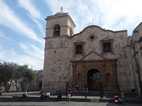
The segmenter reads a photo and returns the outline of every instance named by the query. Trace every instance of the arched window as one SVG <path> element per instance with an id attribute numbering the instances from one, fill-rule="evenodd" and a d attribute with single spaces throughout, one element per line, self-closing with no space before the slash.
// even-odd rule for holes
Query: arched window
<path id="1" fill-rule="evenodd" d="M 57 23 L 54 27 L 54 37 L 56 37 L 60 36 L 60 25 L 58 24 Z"/>

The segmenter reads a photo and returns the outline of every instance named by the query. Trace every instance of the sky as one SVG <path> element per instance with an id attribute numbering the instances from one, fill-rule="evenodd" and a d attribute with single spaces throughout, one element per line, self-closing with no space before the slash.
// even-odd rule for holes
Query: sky
<path id="1" fill-rule="evenodd" d="M 46 23 L 45 19 L 46 17 L 54 14 L 60 11 L 60 7 L 62 6 L 64 12 L 68 12 L 71 16 L 76 24 L 75 33 L 79 32 L 86 27 L 93 24 L 96 25 L 100 26 L 103 28 L 113 30 L 128 30 L 128 35 L 131 36 L 134 29 L 141 21 L 142 23 L 142 0 L 0 0 L 0 62 L 13 62 L 22 65 L 29 65 L 29 67 L 35 69 L 33 70 L 38 70 L 43 69 L 44 53 L 44 47 L 45 27 Z"/>

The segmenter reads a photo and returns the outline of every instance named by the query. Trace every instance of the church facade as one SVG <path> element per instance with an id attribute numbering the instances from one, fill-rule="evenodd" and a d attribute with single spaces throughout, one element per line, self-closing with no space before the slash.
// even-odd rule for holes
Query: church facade
<path id="1" fill-rule="evenodd" d="M 127 35 L 127 30 L 123 30 L 117 31 L 107 30 L 95 25 L 88 26 L 78 33 L 74 34 L 75 24 L 71 17 L 68 13 L 56 13 L 55 15 L 49 16 L 47 18 L 45 44 L 44 64 L 43 85 L 43 90 L 52 92 L 59 90 L 65 91 L 68 88 L 72 89 L 72 91 L 77 91 L 75 90 L 82 91 L 82 90 L 93 91 L 102 90 L 116 92 L 122 92 L 127 93 L 133 91 L 139 92 L 140 88 L 141 76 L 140 77 L 136 71 L 137 66 L 135 64 L 138 57 L 140 60 L 137 61 L 139 66 L 140 66 L 141 56 L 140 53 L 140 57 L 134 56 L 135 52 L 134 51 L 135 46 L 130 47 L 132 42 L 135 37 L 135 35 L 131 37 Z M 142 66 L 138 68 L 139 73 L 141 73 Z M 142 48 L 142 46 L 135 48 Z M 137 50 L 141 52 L 141 49 Z M 141 36 L 140 34 L 136 36 Z M 139 45 L 141 44 L 136 44 Z"/>

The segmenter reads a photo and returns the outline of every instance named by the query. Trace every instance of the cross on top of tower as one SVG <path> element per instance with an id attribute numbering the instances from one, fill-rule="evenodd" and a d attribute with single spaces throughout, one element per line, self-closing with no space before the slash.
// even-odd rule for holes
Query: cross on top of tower
<path id="1" fill-rule="evenodd" d="M 61 4 L 60 0 L 57 0 L 57 5 L 59 6 L 57 6 L 59 10 L 58 11 L 59 13 L 63 13 L 63 6 L 61 6 Z"/>
<path id="2" fill-rule="evenodd" d="M 60 12 L 63 13 L 63 6 L 60 7 Z"/>

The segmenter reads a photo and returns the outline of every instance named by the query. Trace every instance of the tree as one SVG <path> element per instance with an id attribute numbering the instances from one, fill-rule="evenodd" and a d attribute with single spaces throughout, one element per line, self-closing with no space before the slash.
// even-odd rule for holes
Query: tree
<path id="1" fill-rule="evenodd" d="M 14 70 L 15 64 L 11 63 L 0 63 L 0 85 L 3 85 L 4 86 L 6 91 L 10 90 L 9 89 L 9 83 L 7 83 L 11 80 L 9 79 L 12 79 L 12 74 Z"/>
<path id="2" fill-rule="evenodd" d="M 25 65 L 18 68 L 20 68 L 19 72 L 20 70 L 22 74 L 21 78 L 22 78 L 21 86 L 22 88 L 22 91 L 27 91 L 30 86 L 31 81 L 35 79 L 35 74 L 32 69 L 29 69 L 28 66 Z"/>
<path id="3" fill-rule="evenodd" d="M 6 63 L 0 63 L 0 86 L 4 86 L 6 91 L 8 91 L 10 87 L 10 84 L 12 83 L 10 83 L 13 79 L 16 83 L 16 86 L 19 79 L 21 80 L 21 84 L 22 86 L 20 87 L 24 88 L 21 90 L 26 91 L 27 91 L 32 80 L 34 80 L 35 76 L 35 74 L 33 70 L 27 67 L 29 66 L 25 65 L 19 65 L 12 63 L 8 63 L 4 62 Z"/>

